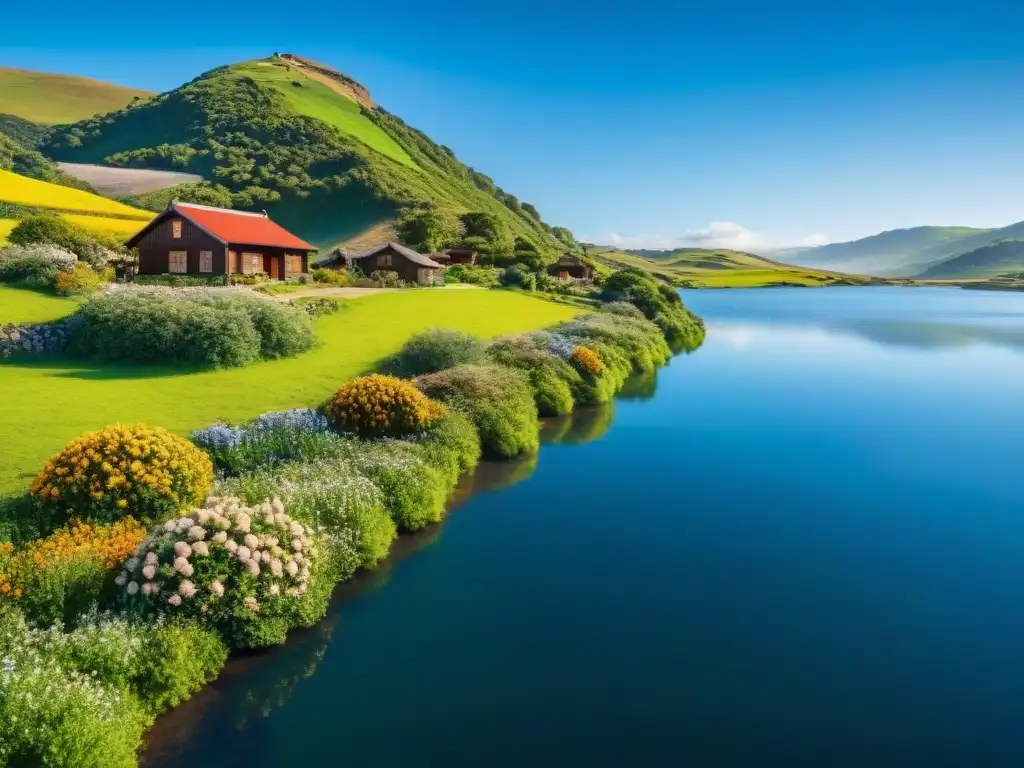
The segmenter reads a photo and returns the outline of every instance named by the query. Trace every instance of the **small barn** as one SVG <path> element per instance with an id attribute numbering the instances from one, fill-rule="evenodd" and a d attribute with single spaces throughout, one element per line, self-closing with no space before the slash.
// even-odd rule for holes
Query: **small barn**
<path id="1" fill-rule="evenodd" d="M 430 254 L 429 258 L 434 261 L 444 266 L 459 265 L 475 265 L 478 252 L 472 249 L 454 248 Z"/>
<path id="2" fill-rule="evenodd" d="M 263 273 L 272 279 L 282 280 L 308 271 L 309 256 L 316 248 L 269 219 L 266 213 L 254 213 L 172 201 L 166 209 L 129 240 L 126 245 L 139 251 L 138 274 L 251 275 Z"/>
<path id="3" fill-rule="evenodd" d="M 405 281 L 428 285 L 442 282 L 444 266 L 427 256 L 395 242 L 388 242 L 363 251 L 355 252 L 338 249 L 321 261 L 316 262 L 315 267 L 337 269 L 358 266 L 364 275 L 368 276 L 377 271 L 386 271 L 395 272 Z"/>
<path id="4" fill-rule="evenodd" d="M 574 281 L 593 281 L 594 267 L 579 257 L 572 254 L 566 253 L 556 262 L 547 267 L 548 274 L 555 277 L 564 282 Z"/>

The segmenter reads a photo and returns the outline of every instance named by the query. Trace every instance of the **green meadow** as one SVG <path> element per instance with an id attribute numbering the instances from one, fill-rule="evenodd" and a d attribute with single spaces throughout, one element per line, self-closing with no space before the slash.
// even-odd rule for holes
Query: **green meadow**
<path id="1" fill-rule="evenodd" d="M 415 331 L 435 326 L 461 329 L 485 338 L 549 326 L 580 313 L 578 309 L 511 292 L 425 289 L 400 291 L 344 301 L 339 313 L 315 321 L 321 346 L 297 357 L 233 369 L 192 371 L 175 367 L 116 365 L 71 360 L 62 356 L 0 361 L 0 434 L 3 438 L 0 466 L 0 495 L 23 489 L 47 459 L 78 434 L 114 423 L 142 422 L 184 434 L 220 419 L 234 421 L 252 418 L 265 411 L 320 404 L 340 383 L 380 365 Z M 0 291 L 0 322 L 10 322 L 8 315 L 52 320 L 74 307 L 70 302 L 59 307 L 53 297 L 5 288 Z"/>

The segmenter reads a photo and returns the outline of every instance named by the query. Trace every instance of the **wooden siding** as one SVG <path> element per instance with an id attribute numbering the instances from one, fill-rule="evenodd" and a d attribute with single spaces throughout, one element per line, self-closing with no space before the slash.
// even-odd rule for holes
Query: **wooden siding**
<path id="1" fill-rule="evenodd" d="M 397 251 L 389 247 L 375 254 L 359 259 L 353 259 L 352 263 L 360 268 L 367 277 L 376 271 L 388 271 L 397 273 L 404 281 L 412 283 L 431 283 L 433 279 L 424 279 L 427 273 L 440 273 L 441 269 L 424 267 L 411 261 Z M 390 256 L 390 265 L 381 262 L 386 260 Z"/>
<path id="2" fill-rule="evenodd" d="M 175 217 L 170 217 L 154 226 L 138 243 L 140 274 L 165 274 L 169 272 L 169 252 L 174 251 L 185 251 L 187 255 L 187 274 L 226 274 L 226 249 L 222 243 L 188 221 Z M 200 251 L 212 251 L 212 272 L 200 273 Z M 175 238 L 171 235 L 174 221 L 181 222 L 181 238 Z"/>
<path id="3" fill-rule="evenodd" d="M 157 223 L 138 243 L 140 274 L 169 274 L 169 254 L 173 251 L 183 251 L 187 253 L 187 274 L 214 275 L 249 273 L 253 271 L 263 271 L 275 280 L 308 272 L 309 254 L 288 249 L 232 243 L 227 246 L 187 220 L 176 216 L 172 216 Z M 201 270 L 201 252 L 211 252 L 212 270 Z M 242 259 L 242 253 L 259 257 L 253 270 Z M 180 222 L 181 238 L 173 238 L 174 222 Z"/>

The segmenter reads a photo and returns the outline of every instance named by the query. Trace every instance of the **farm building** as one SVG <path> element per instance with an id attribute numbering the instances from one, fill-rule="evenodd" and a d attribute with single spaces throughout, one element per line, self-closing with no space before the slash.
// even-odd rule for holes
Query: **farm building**
<path id="1" fill-rule="evenodd" d="M 477 251 L 470 249 L 454 248 L 430 254 L 429 258 L 434 261 L 444 266 L 448 266 L 460 264 L 465 265 L 472 265 L 476 263 Z"/>
<path id="2" fill-rule="evenodd" d="M 172 201 L 165 210 L 127 242 L 127 246 L 139 249 L 139 274 L 252 275 L 263 273 L 278 281 L 308 271 L 309 254 L 317 249 L 270 220 L 265 213 L 251 213 Z"/>
<path id="3" fill-rule="evenodd" d="M 444 267 L 429 257 L 395 242 L 388 242 L 360 252 L 352 252 L 341 249 L 336 250 L 326 258 L 313 265 L 320 268 L 340 269 L 356 266 L 367 276 L 377 271 L 388 271 L 397 273 L 405 282 L 413 282 L 430 285 L 441 281 Z"/>
<path id="4" fill-rule="evenodd" d="M 556 262 L 547 267 L 548 274 L 553 276 L 564 282 L 573 280 L 582 281 L 592 281 L 595 268 L 580 257 L 566 253 Z"/>

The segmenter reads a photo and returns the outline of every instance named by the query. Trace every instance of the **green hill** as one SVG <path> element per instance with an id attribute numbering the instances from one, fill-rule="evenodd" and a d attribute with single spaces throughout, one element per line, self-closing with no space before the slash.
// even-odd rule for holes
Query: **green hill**
<path id="1" fill-rule="evenodd" d="M 923 226 L 912 228 L 887 231 L 854 241 L 832 244 L 779 254 L 779 258 L 789 263 L 860 273 L 887 276 L 916 274 L 925 263 L 965 250 L 958 243 L 965 238 L 974 236 L 987 237 L 989 230 L 960 227 Z"/>
<path id="2" fill-rule="evenodd" d="M 866 284 L 873 281 L 868 277 L 794 266 L 771 260 L 753 254 L 725 249 L 682 248 L 670 251 L 638 250 L 623 251 L 604 246 L 587 246 L 587 251 L 597 263 L 610 268 L 636 267 L 672 284 L 691 287 L 719 288 L 738 287 L 851 285 Z"/>
<path id="3" fill-rule="evenodd" d="M 130 88 L 77 76 L 46 73 L 18 69 L 0 68 L 0 113 L 16 116 L 36 124 L 49 125 L 73 122 L 122 108 L 137 98 L 146 99 L 153 95 L 150 91 Z"/>
<path id="4" fill-rule="evenodd" d="M 986 244 L 941 260 L 921 272 L 918 277 L 930 279 L 947 279 L 992 277 L 1008 273 L 1024 272 L 1024 240 L 1008 239 Z"/>
<path id="5" fill-rule="evenodd" d="M 53 129 L 39 147 L 48 156 L 62 161 L 193 172 L 212 183 L 202 194 L 243 209 L 264 209 L 286 226 L 323 249 L 348 240 L 372 228 L 393 224 L 406 243 L 426 250 L 463 243 L 501 259 L 553 260 L 566 247 L 564 231 L 544 224 L 535 208 L 500 189 L 487 177 L 462 164 L 452 152 L 372 102 L 368 90 L 335 69 L 287 54 L 217 68 L 178 88 L 108 115 Z M 135 202 L 156 206 L 168 195 L 200 194 L 194 186 Z"/>

